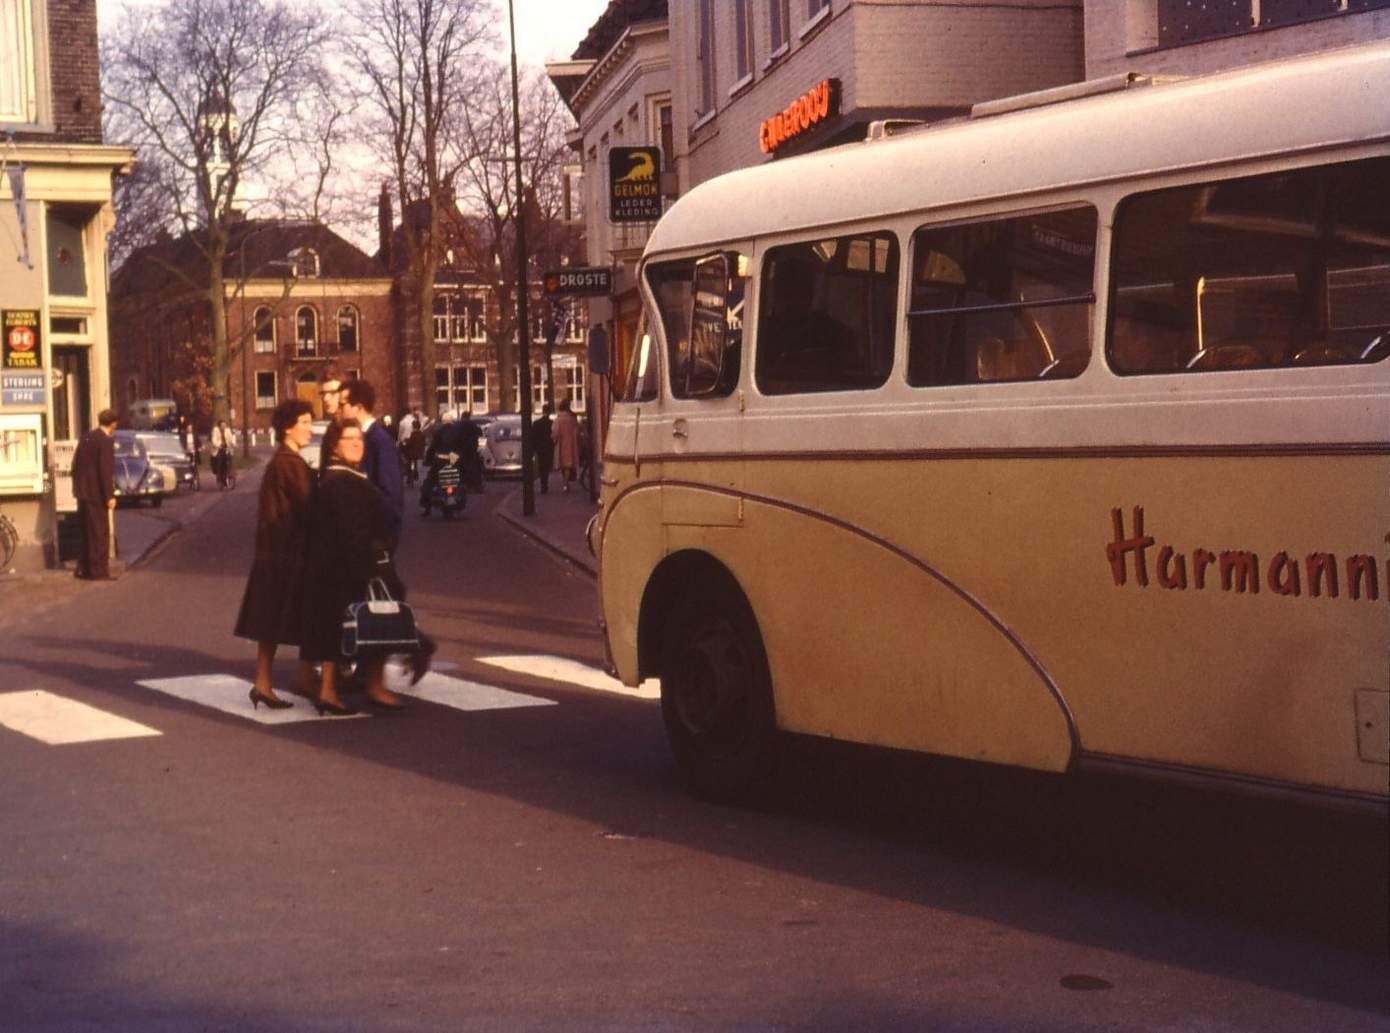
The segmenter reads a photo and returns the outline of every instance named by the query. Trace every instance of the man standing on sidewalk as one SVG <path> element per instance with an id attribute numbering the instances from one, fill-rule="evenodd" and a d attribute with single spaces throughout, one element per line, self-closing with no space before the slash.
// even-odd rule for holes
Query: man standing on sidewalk
<path id="1" fill-rule="evenodd" d="M 77 578 L 96 580 L 110 580 L 109 563 L 110 541 L 110 512 L 115 508 L 114 485 L 114 442 L 112 437 L 117 421 L 117 412 L 107 408 L 98 415 L 98 427 L 83 435 L 75 451 L 72 470 L 73 490 L 78 503 L 79 517 L 83 531 L 84 547 L 76 573 Z"/>

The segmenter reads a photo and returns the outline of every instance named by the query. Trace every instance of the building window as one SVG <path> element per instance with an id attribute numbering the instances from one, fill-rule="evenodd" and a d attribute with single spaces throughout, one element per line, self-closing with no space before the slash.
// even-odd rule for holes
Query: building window
<path id="1" fill-rule="evenodd" d="M 254 325 L 254 352 L 262 354 L 272 354 L 276 351 L 275 340 L 275 324 L 273 312 L 269 307 L 261 307 L 256 309 L 253 317 Z"/>
<path id="2" fill-rule="evenodd" d="M 740 82 L 752 75 L 754 64 L 754 49 L 751 0 L 735 0 L 735 51 L 736 79 Z"/>
<path id="3" fill-rule="evenodd" d="M 450 308 L 450 296 L 443 293 L 436 293 L 432 303 L 434 340 L 439 343 L 450 341 L 451 323 L 449 318 Z"/>
<path id="4" fill-rule="evenodd" d="M 318 353 L 318 339 L 317 312 L 312 306 L 303 306 L 298 309 L 295 320 L 296 332 L 296 353 L 298 357 L 315 357 Z"/>
<path id="5" fill-rule="evenodd" d="M 545 404 L 551 401 L 549 386 L 545 376 L 545 365 L 532 365 L 531 370 L 532 413 L 539 413 Z M 519 380 L 519 371 L 514 370 L 512 380 L 513 392 L 513 402 L 519 411 L 520 405 Z"/>
<path id="6" fill-rule="evenodd" d="M 657 141 L 661 149 L 662 171 L 669 172 L 674 170 L 674 132 L 672 104 L 668 101 L 658 105 L 656 110 L 659 136 Z"/>
<path id="7" fill-rule="evenodd" d="M 465 300 L 469 339 L 476 342 L 486 341 L 485 304 L 484 295 L 475 293 L 467 296 Z"/>
<path id="8" fill-rule="evenodd" d="M 813 19 L 822 11 L 830 8 L 830 0 L 808 0 L 807 9 L 808 19 Z"/>
<path id="9" fill-rule="evenodd" d="M 49 293 L 69 297 L 86 297 L 88 293 L 85 248 L 85 233 L 89 220 L 87 213 L 50 207 L 47 216 L 48 264 Z"/>
<path id="10" fill-rule="evenodd" d="M 569 356 L 561 358 L 557 357 L 554 364 L 557 387 L 556 398 L 561 401 L 568 399 L 573 410 L 577 412 L 585 412 L 586 404 L 585 379 L 584 370 L 575 357 Z"/>
<path id="11" fill-rule="evenodd" d="M 489 411 L 487 375 L 487 367 L 483 365 L 441 364 L 436 366 L 436 398 L 441 409 L 454 408 L 461 413 L 466 412 L 481 414 Z"/>
<path id="12" fill-rule="evenodd" d="M 489 411 L 487 379 L 487 367 L 480 365 L 468 367 L 469 379 L 469 408 L 474 413 L 485 413 Z"/>
<path id="13" fill-rule="evenodd" d="M 0 123 L 32 123 L 37 121 L 37 110 L 35 80 L 34 28 L 30 0 L 0 0 Z"/>
<path id="14" fill-rule="evenodd" d="M 257 371 L 255 375 L 256 393 L 256 408 L 261 410 L 274 408 L 277 404 L 276 375 L 275 371 Z"/>
<path id="15" fill-rule="evenodd" d="M 700 72 L 700 107 L 698 113 L 702 115 L 715 110 L 716 78 L 715 54 L 714 45 L 714 0 L 699 0 L 698 45 L 697 59 Z"/>
<path id="16" fill-rule="evenodd" d="M 790 0 L 769 0 L 770 48 L 774 55 L 790 44 Z"/>
<path id="17" fill-rule="evenodd" d="M 338 324 L 339 348 L 340 352 L 356 352 L 358 348 L 359 315 L 355 307 L 349 305 L 340 308 L 337 316 Z"/>
<path id="18" fill-rule="evenodd" d="M 1264 29 L 1272 29 L 1336 16 L 1390 8 L 1390 0 L 1208 0 L 1198 3 L 1187 0 L 1156 0 L 1157 42 L 1159 46 L 1177 46 Z"/>
<path id="19" fill-rule="evenodd" d="M 293 268 L 294 276 L 301 279 L 308 278 L 317 278 L 320 274 L 319 255 L 312 249 L 307 247 L 298 249 L 291 253 L 290 257 Z"/>

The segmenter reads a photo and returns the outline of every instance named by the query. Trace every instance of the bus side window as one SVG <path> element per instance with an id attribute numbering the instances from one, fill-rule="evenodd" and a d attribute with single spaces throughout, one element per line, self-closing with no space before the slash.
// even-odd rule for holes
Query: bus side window
<path id="1" fill-rule="evenodd" d="M 888 233 L 875 233 L 786 245 L 769 249 L 763 268 L 754 376 L 759 389 L 766 394 L 779 394 L 870 389 L 886 383 L 893 363 L 899 252 L 897 237 Z"/>
<path id="2" fill-rule="evenodd" d="M 1390 158 L 1374 158 L 1318 168 L 1301 169 L 1136 194 L 1122 202 L 1115 222 L 1109 355 L 1112 366 L 1122 374 L 1173 373 L 1370 363 L 1387 357 L 1375 344 L 1390 332 L 1390 209 L 1383 203 L 1384 185 L 1390 178 Z"/>
<path id="3" fill-rule="evenodd" d="M 922 228 L 914 234 L 908 381 L 911 386 L 937 386 L 1077 377 L 1088 365 L 1091 351 L 1090 330 L 1097 215 L 1095 208 L 1087 206 L 1046 213 L 992 219 L 961 225 Z"/>

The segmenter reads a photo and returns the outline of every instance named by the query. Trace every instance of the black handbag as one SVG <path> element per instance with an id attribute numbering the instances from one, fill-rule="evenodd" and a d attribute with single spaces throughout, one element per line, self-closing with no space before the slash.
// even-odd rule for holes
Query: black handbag
<path id="1" fill-rule="evenodd" d="M 350 658 L 366 653 L 404 653 L 419 650 L 420 642 L 412 609 L 409 605 L 393 599 L 385 582 L 379 578 L 372 578 L 368 584 L 368 599 L 348 605 L 345 612 L 342 629 L 341 653 Z"/>

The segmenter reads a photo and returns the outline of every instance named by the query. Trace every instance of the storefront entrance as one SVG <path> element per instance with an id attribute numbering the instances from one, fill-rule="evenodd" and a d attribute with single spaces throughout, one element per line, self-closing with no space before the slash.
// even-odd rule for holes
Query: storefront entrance
<path id="1" fill-rule="evenodd" d="M 75 440 L 91 428 L 91 391 L 89 361 L 89 349 L 85 347 L 55 346 L 52 351 L 55 387 L 52 394 L 53 404 L 53 434 L 55 440 Z M 59 374 L 63 375 L 61 383 L 57 383 Z"/>

